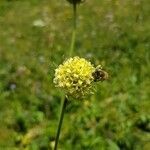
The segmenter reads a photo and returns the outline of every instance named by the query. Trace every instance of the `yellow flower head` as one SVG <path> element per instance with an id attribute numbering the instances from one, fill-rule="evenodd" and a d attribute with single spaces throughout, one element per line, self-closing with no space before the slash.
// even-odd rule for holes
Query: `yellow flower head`
<path id="1" fill-rule="evenodd" d="M 65 90 L 66 94 L 71 96 L 75 98 L 79 98 L 83 97 L 91 92 L 92 87 L 92 83 L 94 80 L 92 73 L 93 73 L 95 69 L 93 65 L 88 61 L 83 58 L 80 58 L 76 56 L 77 57 L 70 58 L 66 60 L 63 64 L 59 65 L 55 72 L 54 82 L 56 86 L 61 88 Z"/>

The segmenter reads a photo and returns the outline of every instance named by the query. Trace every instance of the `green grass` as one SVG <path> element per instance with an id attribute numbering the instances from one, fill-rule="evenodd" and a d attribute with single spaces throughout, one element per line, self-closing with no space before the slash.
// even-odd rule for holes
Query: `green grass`
<path id="1" fill-rule="evenodd" d="M 80 6 L 78 12 L 77 39 L 75 55 L 87 58 L 97 65 L 101 63 L 110 75 L 110 79 L 106 82 L 100 83 L 97 87 L 96 93 L 90 98 L 82 102 L 71 102 L 67 107 L 59 143 L 59 149 L 65 150 L 149 150 L 150 144 L 150 109 L 150 104 L 149 100 L 150 96 L 150 80 L 149 76 L 150 68 L 150 25 L 149 11 L 150 5 L 148 0 L 121 1 L 117 0 L 112 1 L 100 0 L 87 1 Z M 59 115 L 61 99 L 63 93 L 54 87 L 52 81 L 54 70 L 68 55 L 72 28 L 72 10 L 69 4 L 64 0 L 57 1 L 55 0 L 29 0 L 1 0 L 0 5 L 0 127 L 0 149 L 5 150 L 18 150 L 22 149 L 33 150 L 39 150 L 48 149 L 49 145 L 52 147 L 56 133 Z"/>

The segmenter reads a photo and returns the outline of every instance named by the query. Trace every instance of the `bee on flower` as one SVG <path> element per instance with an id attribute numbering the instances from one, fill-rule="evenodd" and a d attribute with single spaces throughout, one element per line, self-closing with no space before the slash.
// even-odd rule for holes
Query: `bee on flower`
<path id="1" fill-rule="evenodd" d="M 95 80 L 94 72 L 97 71 L 97 70 L 90 62 L 83 58 L 76 56 L 77 57 L 70 58 L 68 59 L 60 65 L 58 67 L 55 71 L 54 84 L 55 82 L 56 87 L 62 88 L 66 93 L 69 96 L 71 96 L 75 98 L 80 98 L 84 97 L 89 94 L 92 93 L 93 83 Z"/>

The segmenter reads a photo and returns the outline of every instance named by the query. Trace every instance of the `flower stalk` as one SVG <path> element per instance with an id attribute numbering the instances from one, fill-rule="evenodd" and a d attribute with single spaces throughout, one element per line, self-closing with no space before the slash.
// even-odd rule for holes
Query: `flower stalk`
<path id="1" fill-rule="evenodd" d="M 55 142 L 54 150 L 57 150 L 58 143 L 61 129 L 63 121 L 65 110 L 67 103 L 68 100 L 67 95 L 62 102 L 61 110 L 60 115 L 59 122 L 58 126 L 57 131 Z"/>
<path id="2" fill-rule="evenodd" d="M 60 115 L 58 126 L 57 131 L 56 137 L 55 141 L 54 150 L 57 150 L 58 143 L 61 129 L 63 121 L 65 110 L 67 104 L 68 98 L 66 95 L 62 103 Z M 71 43 L 69 55 L 71 57 L 73 54 L 74 49 L 75 45 L 76 30 L 76 22 L 77 14 L 76 16 L 77 12 L 76 14 L 77 8 L 77 4 L 75 1 L 73 4 L 73 29 Z"/>
<path id="3" fill-rule="evenodd" d="M 73 29 L 71 43 L 69 56 L 70 58 L 73 54 L 74 49 L 75 45 L 76 33 L 76 27 L 77 13 L 77 4 L 75 3 L 73 3 Z"/>

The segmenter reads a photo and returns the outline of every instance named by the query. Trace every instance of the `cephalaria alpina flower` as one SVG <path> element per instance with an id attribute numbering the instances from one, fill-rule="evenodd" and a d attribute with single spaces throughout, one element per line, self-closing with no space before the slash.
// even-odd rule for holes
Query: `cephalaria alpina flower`
<path id="1" fill-rule="evenodd" d="M 93 72 L 95 71 L 95 67 L 90 62 L 83 58 L 76 56 L 77 57 L 70 58 L 63 62 L 64 63 L 58 66 L 58 67 L 55 71 L 54 84 L 55 82 L 56 87 L 62 88 L 66 93 L 69 96 L 71 96 L 75 98 L 80 98 L 84 97 L 88 94 L 92 92 L 92 82 L 94 81 Z"/>

